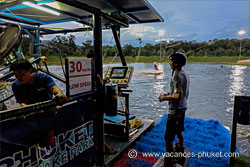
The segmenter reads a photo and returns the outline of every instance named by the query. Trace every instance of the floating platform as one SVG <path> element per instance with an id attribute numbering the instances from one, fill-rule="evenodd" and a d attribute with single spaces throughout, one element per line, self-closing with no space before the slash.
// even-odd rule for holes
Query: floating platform
<path id="1" fill-rule="evenodd" d="M 106 154 L 104 157 L 105 166 L 111 166 L 113 162 L 115 162 L 126 149 L 132 146 L 136 141 L 138 139 L 143 135 L 154 127 L 155 123 L 155 121 L 147 119 L 141 119 L 144 124 L 143 127 L 139 128 L 136 134 L 135 132 L 134 135 L 131 137 L 130 137 L 128 141 L 123 140 L 112 136 L 105 135 L 105 142 L 111 147 L 117 150 L 117 153 L 109 155 Z"/>
<path id="2" fill-rule="evenodd" d="M 143 70 L 134 72 L 134 75 L 154 75 L 152 76 L 162 75 L 163 73 L 163 71 L 158 70 L 146 69 L 148 70 Z"/>
<path id="3" fill-rule="evenodd" d="M 219 121 L 213 120 L 205 120 L 199 119 L 185 118 L 185 131 L 183 132 L 184 138 L 184 146 L 190 148 L 192 155 L 189 159 L 188 164 L 189 167 L 206 166 L 220 167 L 225 166 L 229 166 L 229 158 L 227 154 L 230 152 L 230 131 L 223 126 Z M 144 136 L 142 136 L 138 141 L 137 139 L 136 144 L 132 149 L 136 150 L 137 154 L 137 158 L 130 158 L 125 154 L 117 161 L 114 166 L 121 166 L 128 167 L 132 166 L 135 167 L 148 166 L 152 166 L 162 157 L 161 154 L 166 152 L 165 148 L 165 144 L 164 135 L 166 125 L 167 115 L 164 115 L 161 120 L 157 123 L 153 129 Z M 177 141 L 175 138 L 174 145 Z M 218 156 L 219 153 L 222 156 Z"/>
<path id="4" fill-rule="evenodd" d="M 246 60 L 241 60 L 237 61 L 237 64 L 250 64 L 250 59 Z"/>
<path id="5" fill-rule="evenodd" d="M 164 73 L 160 71 L 144 71 L 146 72 L 142 72 L 141 74 L 148 75 L 160 75 Z"/>

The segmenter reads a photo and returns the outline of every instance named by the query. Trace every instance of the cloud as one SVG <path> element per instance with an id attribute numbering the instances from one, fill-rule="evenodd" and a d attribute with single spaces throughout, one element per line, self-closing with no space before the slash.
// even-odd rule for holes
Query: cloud
<path id="1" fill-rule="evenodd" d="M 155 42 L 156 38 L 159 38 L 159 29 L 160 28 L 152 26 L 155 24 L 142 24 L 138 25 L 131 25 L 127 28 L 125 28 L 121 29 L 121 44 L 129 44 L 127 43 L 134 45 L 138 45 L 138 41 L 135 39 L 140 38 L 141 38 L 143 42 L 143 43 L 148 42 Z M 161 34 L 164 34 L 162 33 L 166 31 L 162 29 L 161 31 L 160 29 Z M 104 36 L 106 36 L 105 34 Z"/>
<path id="2" fill-rule="evenodd" d="M 169 42 L 174 40 L 174 38 L 165 38 L 161 39 L 156 39 L 155 42 L 164 42 L 164 41 L 168 43 L 169 43 Z"/>
<path id="3" fill-rule="evenodd" d="M 167 30 L 161 38 L 173 38 L 176 40 L 184 40 L 189 41 L 193 40 L 200 41 L 207 41 L 216 38 L 239 38 L 236 32 L 243 28 L 246 32 L 245 37 L 250 36 L 250 19 L 249 10 L 250 0 L 243 0 L 239 1 L 235 0 L 225 1 L 211 1 L 207 0 L 201 1 L 194 0 L 184 1 L 185 0 L 175 1 L 151 0 L 149 1 L 155 9 L 161 14 L 165 21 L 164 23 L 156 23 L 152 26 L 157 28 L 160 24 L 161 29 Z"/>
<path id="4" fill-rule="evenodd" d="M 140 37 L 141 37 L 148 33 L 156 32 L 155 28 L 150 26 L 140 25 L 132 25 L 126 30 L 128 31 L 126 31 L 121 35 L 124 35 L 128 33 L 133 36 Z"/>
<path id="5" fill-rule="evenodd" d="M 134 44 L 138 45 L 138 41 L 136 39 L 140 37 L 144 43 L 155 43 L 164 40 L 164 41 L 181 40 L 189 41 L 193 40 L 200 41 L 208 41 L 217 38 L 217 39 L 226 38 L 240 38 L 237 32 L 243 28 L 246 32 L 245 37 L 250 37 L 250 19 L 249 10 L 250 0 L 232 0 L 228 1 L 224 0 L 216 1 L 202 0 L 168 0 L 149 0 L 154 9 L 159 12 L 162 17 L 164 18 L 165 22 L 161 23 L 133 24 L 126 28 L 121 28 L 121 44 Z M 92 34 L 94 32 L 88 32 L 85 36 L 85 32 L 79 32 L 76 37 L 77 41 L 83 40 L 82 42 L 89 39 L 93 39 Z M 103 44 L 110 44 L 113 36 L 111 30 L 107 31 L 103 31 Z M 72 22 L 74 28 L 83 26 L 81 24 Z M 62 26 L 66 27 L 71 24 L 65 24 Z"/>
<path id="6" fill-rule="evenodd" d="M 160 36 L 164 36 L 165 34 L 165 30 L 161 29 L 162 30 L 158 30 L 158 35 Z"/>

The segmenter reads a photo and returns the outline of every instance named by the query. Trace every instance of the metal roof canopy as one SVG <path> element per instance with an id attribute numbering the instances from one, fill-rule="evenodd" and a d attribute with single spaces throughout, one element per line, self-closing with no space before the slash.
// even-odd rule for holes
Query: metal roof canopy
<path id="1" fill-rule="evenodd" d="M 26 5 L 22 3 L 27 1 L 23 0 L 8 0 L 0 2 L 0 18 L 4 19 L 32 25 L 43 25 L 74 21 L 93 27 L 93 14 L 99 13 L 103 19 L 102 24 L 103 29 L 108 28 L 113 25 L 118 25 L 121 27 L 128 27 L 128 24 L 134 24 L 156 22 L 163 22 L 163 19 L 149 3 L 147 0 L 38 0 L 28 1 L 32 3 L 60 13 L 60 15 L 58 16 Z"/>

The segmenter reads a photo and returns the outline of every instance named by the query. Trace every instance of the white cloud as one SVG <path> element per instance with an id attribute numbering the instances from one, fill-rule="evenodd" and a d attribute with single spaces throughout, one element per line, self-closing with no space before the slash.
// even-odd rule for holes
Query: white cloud
<path id="1" fill-rule="evenodd" d="M 159 42 L 164 41 L 168 43 L 169 43 L 169 42 L 174 40 L 174 38 L 165 38 L 161 39 L 156 39 L 155 42 Z"/>
<path id="2" fill-rule="evenodd" d="M 249 37 L 250 32 L 249 23 L 249 0 L 243 0 L 239 1 L 235 0 L 227 1 L 212 1 L 204 0 L 206 1 L 188 0 L 177 1 L 157 0 L 148 0 L 151 4 L 161 15 L 164 18 L 165 22 L 161 23 L 133 24 L 126 28 L 121 28 L 121 37 L 120 39 L 122 44 L 138 43 L 137 38 L 142 38 L 143 42 L 153 43 L 161 41 L 171 41 L 186 40 L 188 41 L 193 40 L 202 41 L 217 38 L 240 38 L 237 32 L 241 29 L 245 29 L 246 31 L 245 37 Z M 110 44 L 112 40 L 114 45 L 114 42 L 111 30 L 106 30 L 109 32 L 103 31 L 102 39 L 104 44 Z M 78 32 L 76 37 L 81 45 L 81 40 L 93 39 L 93 33 L 92 31 L 85 34 L 85 32 Z M 55 27 L 60 28 L 84 27 L 80 24 L 75 22 L 68 23 L 56 24 Z"/>
<path id="3" fill-rule="evenodd" d="M 176 37 L 182 37 L 186 35 L 181 34 L 177 34 Z"/>
<path id="4" fill-rule="evenodd" d="M 145 35 L 145 33 L 152 32 L 156 32 L 155 28 L 150 26 L 138 25 L 132 25 L 128 28 L 130 29 L 128 30 L 130 34 L 134 36 L 138 36 L 141 37 Z"/>
<path id="5" fill-rule="evenodd" d="M 136 33 L 135 36 L 139 37 L 143 37 L 145 35 L 142 33 Z"/>
<path id="6" fill-rule="evenodd" d="M 158 34 L 160 37 L 165 35 L 165 30 L 161 29 L 159 31 L 158 29 Z"/>

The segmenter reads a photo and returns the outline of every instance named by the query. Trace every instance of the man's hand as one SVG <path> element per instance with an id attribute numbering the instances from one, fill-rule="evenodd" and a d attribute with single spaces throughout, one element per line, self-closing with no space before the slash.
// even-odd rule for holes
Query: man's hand
<path id="1" fill-rule="evenodd" d="M 168 92 L 164 92 L 166 93 L 161 94 L 158 98 L 160 102 L 168 100 L 169 99 L 165 98 L 171 94 Z"/>
<path id="2" fill-rule="evenodd" d="M 158 98 L 160 102 L 168 100 L 175 100 L 179 99 L 180 95 L 179 93 L 176 93 L 172 95 L 171 96 L 169 92 L 167 92 L 165 93 L 160 95 Z"/>
<path id="3" fill-rule="evenodd" d="M 63 94 L 63 92 L 56 86 L 52 86 L 54 87 L 50 88 L 51 93 L 54 94 L 53 100 L 55 100 L 61 105 L 65 103 L 67 99 L 67 96 Z"/>
<path id="4" fill-rule="evenodd" d="M 53 98 L 53 100 L 55 100 L 61 105 L 65 103 L 67 99 L 67 96 L 62 93 L 63 92 L 59 92 L 56 94 L 55 95 Z"/>
<path id="5" fill-rule="evenodd" d="M 164 95 L 160 95 L 158 98 L 160 102 L 164 101 Z"/>
<path id="6" fill-rule="evenodd" d="M 110 82 L 110 81 L 108 77 L 104 77 L 103 82 L 104 80 L 104 84 L 106 84 Z"/>
<path id="7" fill-rule="evenodd" d="M 166 96 L 170 95 L 170 93 L 168 92 L 166 92 L 161 95 Z"/>

